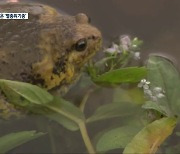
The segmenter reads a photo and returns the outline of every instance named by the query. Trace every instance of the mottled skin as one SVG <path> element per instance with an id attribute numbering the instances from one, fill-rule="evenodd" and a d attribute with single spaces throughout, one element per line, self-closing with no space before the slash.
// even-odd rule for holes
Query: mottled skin
<path id="1" fill-rule="evenodd" d="M 62 87 L 71 84 L 78 76 L 82 67 L 101 47 L 101 34 L 98 29 L 92 26 L 88 23 L 88 17 L 84 14 L 79 14 L 75 16 L 71 16 L 58 13 L 55 9 L 41 4 L 32 4 L 10 3 L 0 4 L 0 12 L 22 12 L 29 13 L 29 20 L 0 20 L 0 78 L 27 82 L 38 85 L 49 90 L 58 87 Z M 83 50 L 79 51 L 77 49 L 77 45 L 79 41 L 85 41 L 87 45 Z"/>

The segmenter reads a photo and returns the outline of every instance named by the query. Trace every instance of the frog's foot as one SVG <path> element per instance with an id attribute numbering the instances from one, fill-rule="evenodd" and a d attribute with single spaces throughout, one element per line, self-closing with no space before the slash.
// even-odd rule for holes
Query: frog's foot
<path id="1" fill-rule="evenodd" d="M 1 93 L 0 96 L 0 118 L 3 119 L 8 120 L 12 118 L 18 118 L 16 119 L 23 118 L 25 115 L 25 113 L 23 113 L 22 109 L 19 109 L 12 104 L 7 101 L 5 97 L 5 95 L 4 97 Z"/>

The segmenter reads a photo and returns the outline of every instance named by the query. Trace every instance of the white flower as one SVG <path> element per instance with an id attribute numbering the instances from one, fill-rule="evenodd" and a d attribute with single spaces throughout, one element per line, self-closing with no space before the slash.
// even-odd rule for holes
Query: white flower
<path id="1" fill-rule="evenodd" d="M 116 51 L 114 48 L 108 48 L 104 51 L 107 53 L 113 54 L 117 52 Z"/>
<path id="2" fill-rule="evenodd" d="M 110 48 L 105 49 L 105 51 L 104 52 L 112 54 L 119 53 L 121 53 L 122 52 L 117 44 L 113 43 L 112 42 L 112 47 Z"/>
<path id="3" fill-rule="evenodd" d="M 163 89 L 160 87 L 155 87 L 151 90 L 149 86 L 150 82 L 145 79 L 142 79 L 138 85 L 139 88 L 143 88 L 144 94 L 151 100 L 155 102 L 159 101 L 157 100 L 162 98 L 165 97 L 164 93 L 165 93 Z"/>
<path id="4" fill-rule="evenodd" d="M 150 96 L 151 100 L 157 102 L 158 100 L 159 99 L 155 96 L 151 96 L 151 98 Z"/>
<path id="5" fill-rule="evenodd" d="M 144 93 L 149 96 L 152 96 L 152 91 L 148 89 L 143 91 L 145 92 Z"/>
<path id="6" fill-rule="evenodd" d="M 162 98 L 165 97 L 164 93 L 166 92 L 160 87 L 155 87 L 154 89 L 153 87 L 153 91 L 154 95 L 158 98 Z"/>
<path id="7" fill-rule="evenodd" d="M 133 43 L 132 47 L 135 48 L 138 46 L 134 44 Z"/>
<path id="8" fill-rule="evenodd" d="M 139 60 L 140 58 L 140 52 L 134 52 L 134 54 L 133 55 L 135 60 Z"/>
<path id="9" fill-rule="evenodd" d="M 150 87 L 148 85 L 151 83 L 148 81 L 145 80 L 147 79 L 142 79 L 138 85 L 139 88 L 143 87 L 144 89 L 144 85 L 147 90 L 146 86 L 147 88 L 147 86 Z"/>
<path id="10" fill-rule="evenodd" d="M 124 44 L 131 45 L 131 40 L 129 36 L 127 35 L 124 35 L 120 36 L 120 43 Z"/>
<path id="11" fill-rule="evenodd" d="M 131 45 L 131 40 L 129 36 L 127 35 L 122 35 L 120 38 L 120 43 L 124 51 L 125 49 L 127 51 Z"/>
<path id="12" fill-rule="evenodd" d="M 139 82 L 141 83 L 138 83 L 138 87 L 141 88 L 142 88 L 146 81 L 147 80 L 143 79 Z"/>
<path id="13" fill-rule="evenodd" d="M 143 87 L 144 90 L 148 90 L 149 89 L 149 85 L 148 84 L 144 84 Z"/>
<path id="14" fill-rule="evenodd" d="M 152 90 L 155 92 L 159 93 L 163 91 L 161 87 L 156 87 Z"/>
<path id="15" fill-rule="evenodd" d="M 150 84 L 150 81 L 146 81 L 146 84 Z"/>
<path id="16" fill-rule="evenodd" d="M 161 93 L 160 93 L 156 95 L 157 98 L 161 98 L 165 97 L 165 95 Z"/>

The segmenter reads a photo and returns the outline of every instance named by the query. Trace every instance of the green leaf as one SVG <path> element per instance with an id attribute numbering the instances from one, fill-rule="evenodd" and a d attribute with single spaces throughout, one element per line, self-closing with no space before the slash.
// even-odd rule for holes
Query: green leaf
<path id="1" fill-rule="evenodd" d="M 53 120 L 54 120 L 62 125 L 66 128 L 70 130 L 74 131 L 79 129 L 78 123 L 86 120 L 85 119 L 83 112 L 81 110 L 71 103 L 59 97 L 54 97 L 54 99 L 50 105 L 49 103 L 46 107 L 50 110 L 54 112 L 52 113 L 46 114 L 47 117 Z"/>
<path id="2" fill-rule="evenodd" d="M 39 86 L 32 85 L 28 83 L 13 81 L 8 80 L 0 79 L 0 87 L 1 89 L 5 94 L 9 101 L 14 103 L 17 105 L 22 106 L 26 106 L 31 105 L 29 106 L 36 105 L 43 105 L 47 104 L 53 100 L 53 96 L 45 90 L 38 87 Z"/>
<path id="3" fill-rule="evenodd" d="M 117 103 L 112 103 L 104 105 L 99 107 L 92 116 L 87 119 L 87 122 L 92 122 L 100 120 L 108 119 L 110 118 L 121 117 L 133 114 L 133 113 L 137 112 L 138 107 L 128 102 L 119 102 Z"/>
<path id="4" fill-rule="evenodd" d="M 157 102 L 147 101 L 148 102 L 144 102 L 146 103 L 141 107 L 148 110 L 155 110 L 166 116 L 170 116 L 171 114 L 172 113 L 168 110 L 169 109 L 164 107 L 164 106 L 158 104 Z"/>
<path id="5" fill-rule="evenodd" d="M 114 84 L 127 83 L 131 83 L 138 82 L 143 78 L 146 76 L 147 71 L 145 67 L 128 67 L 126 68 L 118 69 L 110 71 L 99 76 L 94 79 L 94 82 L 98 83 L 109 84 Z"/>
<path id="6" fill-rule="evenodd" d="M 19 106 L 24 107 L 34 113 L 42 114 L 64 126 L 66 128 L 70 130 L 77 130 L 79 129 L 78 124 L 80 121 L 84 121 L 84 114 L 75 106 L 71 103 L 61 98 L 57 97 L 53 97 L 51 94 L 44 90 L 34 85 L 32 85 L 28 83 L 19 82 L 6 80 L 0 80 L 0 87 L 5 94 L 8 99 L 8 101 L 14 103 L 14 104 Z"/>
<path id="7" fill-rule="evenodd" d="M 148 69 L 147 80 L 151 82 L 150 87 L 150 88 L 152 91 L 154 87 L 161 87 L 165 92 L 165 97 L 161 99 L 158 100 L 158 104 L 169 110 L 171 111 L 171 115 L 178 114 L 180 113 L 180 77 L 179 73 L 172 63 L 172 62 L 167 59 L 166 58 L 154 55 L 151 55 L 148 61 L 147 66 Z"/>
<path id="8" fill-rule="evenodd" d="M 102 136 L 101 136 L 96 144 L 96 150 L 99 152 L 103 152 L 119 148 L 125 148 L 125 147 L 138 132 L 141 128 L 129 126 L 125 126 L 117 128 L 107 131 L 109 132 L 104 133 Z"/>
<path id="9" fill-rule="evenodd" d="M 2 137 L 0 137 L 0 153 L 5 153 L 14 148 L 29 141 L 37 138 L 45 134 L 40 132 L 39 133 L 35 133 L 37 132 L 33 130 L 34 131 L 25 131 L 14 133 L 9 134 Z"/>
<path id="10" fill-rule="evenodd" d="M 113 102 L 117 102 L 121 101 L 126 102 L 132 102 L 134 104 L 144 104 L 145 98 L 144 99 L 144 94 L 142 90 L 136 87 L 125 89 L 123 89 L 119 87 L 115 88 L 114 89 L 113 98 Z"/>
<path id="11" fill-rule="evenodd" d="M 156 153 L 156 152 L 159 147 L 168 136 L 171 135 L 172 132 L 175 126 L 177 121 L 176 118 L 163 118 L 159 120 L 157 120 L 148 125 L 139 132 L 126 147 L 124 150 L 123 154 L 130 154 L 145 153 L 152 154 Z"/>
<path id="12" fill-rule="evenodd" d="M 77 123 L 72 120 L 71 120 L 68 118 L 67 118 L 64 116 L 60 114 L 56 113 L 53 113 L 51 114 L 44 115 L 51 120 L 55 121 L 61 125 L 65 128 L 71 131 L 75 131 L 79 130 L 79 127 Z"/>

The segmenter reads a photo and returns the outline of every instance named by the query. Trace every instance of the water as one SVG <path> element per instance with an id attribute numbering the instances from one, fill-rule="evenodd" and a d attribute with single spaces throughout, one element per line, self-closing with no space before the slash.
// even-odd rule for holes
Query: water
<path id="1" fill-rule="evenodd" d="M 30 0 L 36 2 L 47 4 L 71 15 L 74 15 L 80 12 L 86 13 L 92 20 L 92 24 L 93 24 L 100 29 L 103 35 L 104 41 L 104 45 L 109 45 L 113 41 L 120 35 L 126 34 L 138 37 L 144 41 L 144 45 L 142 53 L 142 58 L 146 59 L 150 53 L 157 53 L 164 54 L 178 62 L 176 66 L 180 66 L 179 60 L 180 56 L 180 51 L 179 53 L 180 45 L 179 41 L 180 39 L 180 0 L 174 0 L 171 1 L 167 0 L 153 0 L 149 1 L 139 0 L 100 0 L 96 1 L 90 0 L 66 0 L 68 1 L 60 0 Z M 66 152 L 70 153 L 75 152 L 84 152 L 85 150 L 83 143 L 78 143 L 76 142 L 82 139 L 78 137 L 80 132 L 72 133 L 64 129 L 60 126 L 52 122 L 53 133 L 56 137 L 55 140 L 61 147 L 56 147 L 58 152 L 64 153 Z M 47 153 L 51 152 L 51 148 L 49 148 L 50 143 L 49 138 L 46 134 L 46 136 L 39 139 L 33 142 L 25 144 L 24 146 L 11 151 L 10 153 L 14 153 L 26 151 L 33 153 Z M 33 123 L 38 117 L 31 117 L 28 122 L 23 120 L 19 122 L 11 124 L 7 123 L 2 127 L 1 132 L 8 132 L 12 130 L 24 130 L 28 128 L 30 130 L 38 128 L 40 131 L 47 127 L 45 126 L 41 128 Z M 111 89 L 105 88 L 100 93 L 96 93 L 88 102 L 102 102 L 98 104 L 99 106 L 111 100 L 111 96 L 106 94 L 111 93 Z M 73 96 L 70 97 L 74 98 L 76 94 L 76 103 L 82 98 L 82 92 L 74 92 Z M 98 126 L 90 126 L 90 128 L 99 130 L 102 127 Z M 89 110 L 87 114 L 92 112 L 93 108 L 90 107 L 91 104 L 88 104 Z M 7 127 L 12 127 L 9 131 L 6 130 Z M 90 135 L 97 131 L 90 131 Z M 109 125 L 113 125 L 112 121 Z M 104 123 L 102 123 L 102 124 L 104 128 Z M 44 120 L 42 117 L 42 121 Z M 65 144 L 65 140 L 67 144 Z"/>

